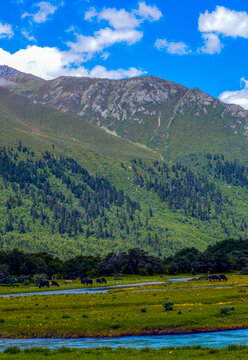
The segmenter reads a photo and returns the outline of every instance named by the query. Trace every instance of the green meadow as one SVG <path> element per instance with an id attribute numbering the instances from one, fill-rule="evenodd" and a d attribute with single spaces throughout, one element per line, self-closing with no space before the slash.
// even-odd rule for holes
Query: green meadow
<path id="1" fill-rule="evenodd" d="M 141 288 L 129 287 L 125 289 L 112 290 L 106 293 L 84 294 L 71 294 L 46 296 L 8 297 L 0 298 L 0 336 L 9 338 L 38 337 L 72 337 L 111 336 L 147 334 L 183 333 L 221 329 L 242 328 L 248 327 L 248 293 L 246 276 L 240 277 L 233 275 L 233 284 L 230 280 L 229 286 L 222 283 L 210 284 L 203 281 L 192 281 L 192 286 L 187 288 L 184 283 L 171 283 L 158 289 L 153 285 Z M 172 311 L 168 311 L 168 304 L 171 304 Z"/>
<path id="2" fill-rule="evenodd" d="M 6 349 L 4 353 L 0 353 L 0 360 L 39 360 L 43 359 L 60 360 L 75 360 L 73 359 L 92 360 L 98 359 L 105 360 L 124 360 L 128 359 L 143 360 L 158 360 L 162 359 L 175 360 L 181 359 L 188 360 L 196 360 L 203 359 L 212 360 L 223 359 L 228 360 L 247 359 L 248 355 L 248 347 L 230 346 L 226 349 L 216 349 L 196 347 L 188 348 L 182 348 L 178 349 L 174 348 L 164 348 L 160 350 L 156 350 L 145 348 L 140 350 L 132 349 L 120 349 L 112 350 L 108 348 L 89 350 L 71 350 L 67 348 L 63 348 L 53 351 L 38 348 L 36 349 L 29 349 L 21 351 L 17 348 L 12 348 Z"/>

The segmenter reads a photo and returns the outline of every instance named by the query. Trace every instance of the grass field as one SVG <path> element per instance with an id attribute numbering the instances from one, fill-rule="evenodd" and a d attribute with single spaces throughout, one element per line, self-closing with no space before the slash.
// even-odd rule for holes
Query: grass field
<path id="1" fill-rule="evenodd" d="M 61 290 L 69 290 L 81 288 L 89 289 L 93 288 L 110 287 L 118 285 L 122 285 L 139 283 L 162 282 L 166 282 L 169 276 L 161 275 L 148 276 L 134 275 L 122 275 L 119 280 L 114 280 L 114 276 L 105 276 L 107 283 L 100 284 L 96 284 L 96 279 L 93 280 L 93 285 L 85 286 L 87 285 L 82 285 L 80 280 L 74 280 L 70 283 L 66 285 L 64 280 L 57 280 L 60 286 L 58 287 L 54 286 L 49 288 L 40 288 L 33 283 L 27 285 L 21 284 L 12 285 L 0 284 L 0 295 L 15 294 L 21 293 L 38 292 L 50 291 Z"/>
<path id="2" fill-rule="evenodd" d="M 163 359 L 174 360 L 182 359 L 187 360 L 194 360 L 205 359 L 212 360 L 223 359 L 227 360 L 246 359 L 248 358 L 248 347 L 230 346 L 226 349 L 219 349 L 201 348 L 197 347 L 193 348 L 183 348 L 179 349 L 171 348 L 166 348 L 159 350 L 154 350 L 146 348 L 140 350 L 130 349 L 121 349 L 113 350 L 106 348 L 94 350 L 70 350 L 67 348 L 61 348 L 55 351 L 51 351 L 44 349 L 36 349 L 20 351 L 18 348 L 9 348 L 4 353 L 0 353 L 0 360 L 16 360 L 39 360 L 43 359 L 60 360 L 75 360 L 73 359 L 92 360 L 98 359 L 105 360 L 124 360 L 128 359 L 143 360 L 159 360 Z"/>
<path id="3" fill-rule="evenodd" d="M 185 283 L 172 284 L 163 289 L 137 289 L 130 287 L 126 290 L 112 290 L 107 293 L 42 296 L 20 297 L 8 297 L 0 299 L 0 336 L 17 338 L 30 337 L 59 337 L 110 336 L 146 334 L 180 333 L 221 329 L 248 327 L 248 306 L 247 286 L 241 277 L 239 282 L 245 285 L 234 285 L 230 287 L 201 287 L 201 281 L 193 281 L 199 285 L 188 289 L 184 287 Z M 163 303 L 174 303 L 172 311 L 165 311 Z M 232 276 L 238 282 L 238 276 Z M 221 308 L 227 308 L 224 312 Z"/>

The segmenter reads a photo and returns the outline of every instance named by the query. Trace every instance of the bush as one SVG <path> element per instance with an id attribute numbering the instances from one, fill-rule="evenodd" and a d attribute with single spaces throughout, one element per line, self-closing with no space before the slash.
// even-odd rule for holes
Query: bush
<path id="1" fill-rule="evenodd" d="M 20 348 L 16 346 L 12 346 L 14 347 L 9 347 L 4 350 L 4 353 L 12 354 L 16 354 L 20 352 Z"/>
<path id="2" fill-rule="evenodd" d="M 138 270 L 138 274 L 144 276 L 142 275 L 146 275 L 146 270 L 142 267 L 141 266 Z"/>
<path id="3" fill-rule="evenodd" d="M 219 309 L 220 313 L 224 315 L 229 315 L 230 313 L 230 311 L 234 311 L 236 309 L 233 307 L 229 306 L 225 306 L 220 308 Z"/>
<path id="4" fill-rule="evenodd" d="M 173 307 L 174 303 L 172 302 L 165 302 L 164 301 L 163 306 L 166 312 L 167 311 L 173 311 Z"/>
<path id="5" fill-rule="evenodd" d="M 141 309 L 140 307 L 140 311 L 143 313 L 147 312 L 147 308 L 146 307 L 142 307 Z"/>
<path id="6" fill-rule="evenodd" d="M 5 322 L 5 320 L 4 319 L 0 319 L 0 324 L 6 323 Z"/>
<path id="7" fill-rule="evenodd" d="M 64 315 L 62 315 L 62 319 L 67 319 L 72 317 L 66 314 Z"/>
<path id="8" fill-rule="evenodd" d="M 33 280 L 36 285 L 39 285 L 42 280 L 48 280 L 48 278 L 46 274 L 36 274 L 33 276 Z"/>

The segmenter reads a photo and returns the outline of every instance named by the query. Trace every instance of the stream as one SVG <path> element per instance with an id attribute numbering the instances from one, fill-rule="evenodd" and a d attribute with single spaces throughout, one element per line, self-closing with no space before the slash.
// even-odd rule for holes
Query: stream
<path id="1" fill-rule="evenodd" d="M 231 344 L 242 345 L 248 345 L 248 329 L 242 330 L 234 330 L 203 333 L 194 334 L 178 335 L 145 336 L 128 336 L 116 338 L 90 338 L 68 339 L 0 339 L 0 351 L 2 351 L 6 348 L 12 346 L 17 346 L 21 349 L 38 347 L 47 348 L 53 350 L 63 346 L 71 348 L 86 349 L 106 347 L 114 349 L 119 347 L 140 349 L 141 348 L 148 347 L 154 349 L 158 349 L 171 346 L 176 347 L 191 346 L 195 346 L 199 345 L 205 347 L 224 348 Z"/>

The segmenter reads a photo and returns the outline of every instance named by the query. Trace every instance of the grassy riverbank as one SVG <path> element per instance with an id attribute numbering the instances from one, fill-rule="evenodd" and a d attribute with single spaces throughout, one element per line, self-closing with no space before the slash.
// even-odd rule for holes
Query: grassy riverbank
<path id="1" fill-rule="evenodd" d="M 230 287 L 216 288 L 201 288 L 201 281 L 194 281 L 198 287 L 185 288 L 184 283 L 178 284 L 174 289 L 175 283 L 161 289 L 146 289 L 138 290 L 131 287 L 127 290 L 115 290 L 102 294 L 73 294 L 46 296 L 16 297 L 0 298 L 0 336 L 17 338 L 30 337 L 55 337 L 114 336 L 142 334 L 185 333 L 220 329 L 243 328 L 248 327 L 248 291 L 246 283 L 242 286 L 234 284 Z M 174 303 L 172 311 L 165 311 L 163 303 Z M 244 283 L 244 279 L 240 279 L 239 283 Z"/>
<path id="2" fill-rule="evenodd" d="M 164 348 L 160 350 L 156 350 L 145 348 L 140 350 L 132 349 L 121 349 L 113 350 L 106 348 L 94 350 L 71 350 L 64 347 L 54 351 L 43 349 L 30 349 L 18 352 L 18 348 L 13 348 L 7 349 L 4 353 L 0 353 L 0 360 L 41 360 L 45 359 L 58 360 L 72 360 L 76 359 L 87 360 L 93 360 L 97 359 L 106 360 L 126 360 L 127 358 L 130 360 L 158 360 L 162 359 L 175 360 L 181 359 L 188 360 L 197 360 L 201 359 L 214 360 L 224 359 L 227 360 L 248 359 L 248 347 L 242 347 L 232 345 L 225 349 L 215 349 L 195 347 L 178 349 L 174 348 Z"/>
<path id="3" fill-rule="evenodd" d="M 65 284 L 65 280 L 57 280 L 59 287 L 55 286 L 48 288 L 43 288 L 39 289 L 39 287 L 33 283 L 27 285 L 21 284 L 23 283 L 11 285 L 1 284 L 0 287 L 0 295 L 17 294 L 22 293 L 39 292 L 43 292 L 59 290 L 70 290 L 74 289 L 83 288 L 89 289 L 99 287 L 110 287 L 118 285 L 136 284 L 137 283 L 164 282 L 168 281 L 169 276 L 161 275 L 146 276 L 136 275 L 123 275 L 118 279 L 116 281 L 114 276 L 104 276 L 108 283 L 98 284 L 96 283 L 96 279 L 93 280 L 93 285 L 88 286 L 81 284 L 81 280 L 73 280 L 71 283 Z M 180 277 L 178 276 L 174 276 L 174 278 Z M 185 277 L 187 276 L 179 276 L 181 277 Z"/>

